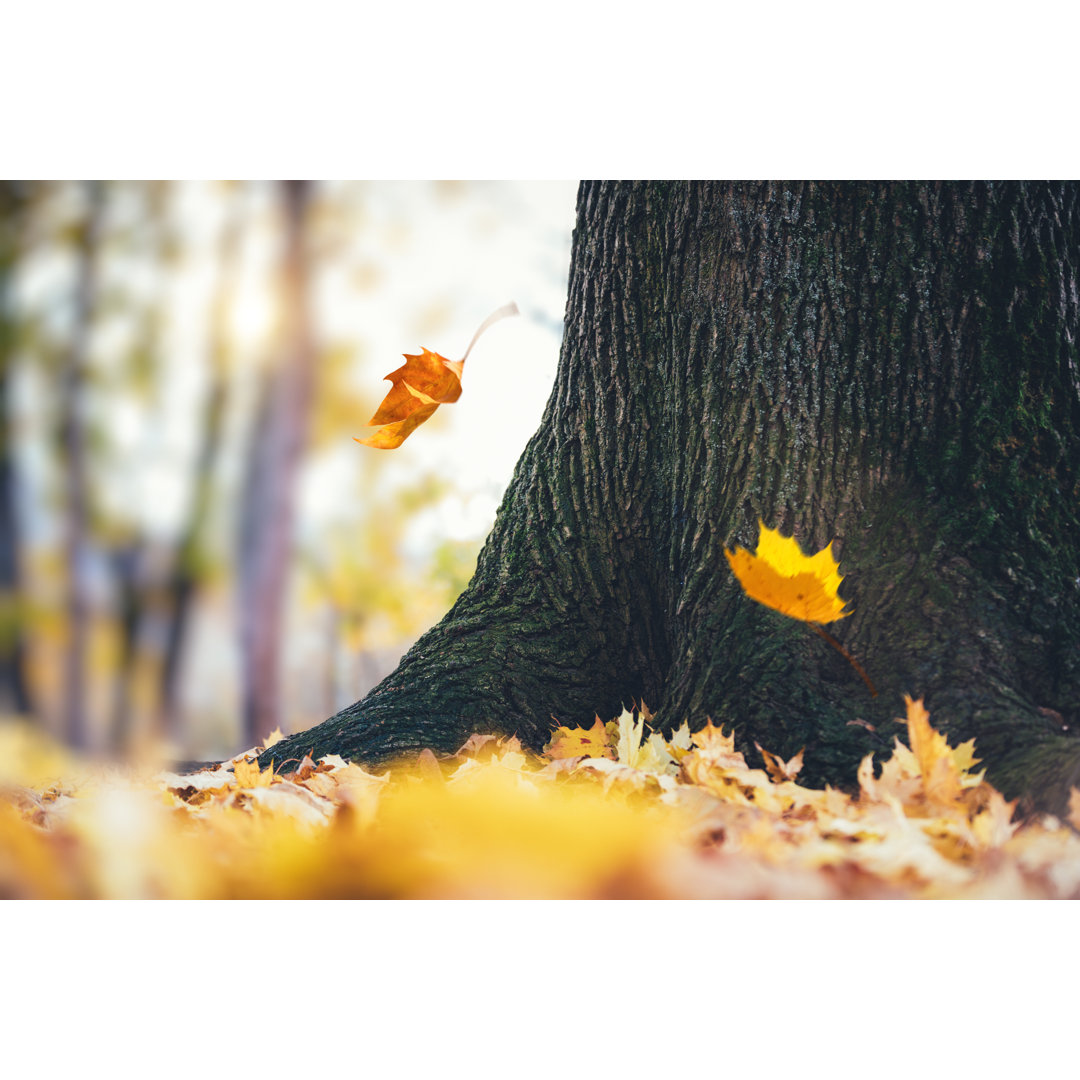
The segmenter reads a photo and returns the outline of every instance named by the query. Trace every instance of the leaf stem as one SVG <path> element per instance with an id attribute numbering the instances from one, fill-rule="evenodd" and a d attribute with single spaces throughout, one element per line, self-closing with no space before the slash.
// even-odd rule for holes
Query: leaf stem
<path id="1" fill-rule="evenodd" d="M 855 670 L 861 677 L 873 696 L 877 696 L 878 692 L 863 668 L 841 643 L 817 624 L 809 623 L 812 629 L 844 656 Z"/>
<path id="2" fill-rule="evenodd" d="M 494 323 L 503 318 L 519 314 L 519 310 L 515 302 L 510 302 L 490 314 L 481 324 L 474 335 L 461 359 L 461 364 L 465 361 L 481 334 Z"/>

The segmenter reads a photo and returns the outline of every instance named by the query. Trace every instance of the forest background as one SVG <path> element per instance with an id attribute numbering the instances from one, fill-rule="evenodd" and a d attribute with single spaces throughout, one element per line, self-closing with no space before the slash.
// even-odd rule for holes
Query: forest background
<path id="1" fill-rule="evenodd" d="M 440 618 L 467 582 L 512 469 L 545 404 L 558 357 L 575 189 L 573 182 L 392 182 L 306 184 L 299 218 L 288 217 L 288 183 L 120 182 L 3 183 L 2 322 L 6 343 L 0 377 L 6 415 L 0 495 L 4 505 L 5 631 L 0 667 L 5 712 L 23 714 L 79 747 L 128 755 L 151 747 L 176 759 L 219 759 L 252 744 L 275 728 L 299 731 L 358 699 L 392 668 L 417 635 Z M 394 455 L 357 445 L 402 353 L 426 346 L 458 356 L 487 311 L 514 298 L 523 316 L 484 335 L 469 358 L 469 396 Z M 285 316 L 289 230 L 307 254 L 300 283 L 310 344 L 298 341 Z M 280 551 L 266 550 L 274 529 L 284 537 Z"/>

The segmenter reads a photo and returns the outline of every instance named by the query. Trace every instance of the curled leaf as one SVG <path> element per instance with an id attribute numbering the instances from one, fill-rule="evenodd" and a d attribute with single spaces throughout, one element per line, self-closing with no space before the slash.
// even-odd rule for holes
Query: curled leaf
<path id="1" fill-rule="evenodd" d="M 481 324 L 461 359 L 453 361 L 423 347 L 419 354 L 404 354 L 406 363 L 385 377 L 393 385 L 370 421 L 370 425 L 381 425 L 378 431 L 366 438 L 353 437 L 358 443 L 380 449 L 398 448 L 414 430 L 432 416 L 440 404 L 454 403 L 460 398 L 463 365 L 477 339 L 496 320 L 519 313 L 516 304 L 511 303 L 495 311 Z"/>

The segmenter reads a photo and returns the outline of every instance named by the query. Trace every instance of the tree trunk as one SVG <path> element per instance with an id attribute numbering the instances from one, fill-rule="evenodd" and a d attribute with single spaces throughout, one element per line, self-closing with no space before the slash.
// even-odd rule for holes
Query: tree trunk
<path id="1" fill-rule="evenodd" d="M 805 745 L 808 781 L 851 785 L 860 757 L 891 745 L 905 692 L 924 697 L 934 722 L 954 742 L 972 737 L 994 783 L 1038 806 L 1060 809 L 1080 774 L 1080 482 L 1080 187 L 1061 183 L 881 183 L 582 184 L 579 196 L 565 332 L 556 384 L 540 426 L 517 467 L 470 586 L 446 616 L 364 700 L 273 749 L 280 761 L 308 748 L 375 762 L 425 746 L 452 751 L 472 730 L 514 732 L 535 748 L 547 739 L 553 722 L 583 723 L 644 699 L 663 729 L 687 720 L 731 725 L 744 752 L 757 743 L 787 756 Z M 814 552 L 834 539 L 853 616 L 829 627 L 877 683 L 876 699 L 842 657 L 806 627 L 748 599 L 730 572 L 724 547 L 756 545 L 759 517 Z"/>
<path id="2" fill-rule="evenodd" d="M 109 553 L 116 594 L 116 627 L 118 639 L 118 658 L 114 676 L 112 712 L 109 737 L 110 750 L 117 756 L 131 752 L 134 733 L 134 687 L 139 654 L 139 639 L 145 613 L 145 547 L 141 538 L 136 537 L 116 545 Z"/>
<path id="3" fill-rule="evenodd" d="M 215 474 L 223 432 L 228 397 L 231 350 L 228 325 L 234 296 L 245 210 L 241 193 L 229 191 L 230 202 L 220 237 L 218 256 L 218 280 L 210 311 L 209 385 L 201 418 L 201 429 L 192 482 L 192 498 L 186 523 L 178 544 L 166 587 L 169 600 L 169 613 L 160 683 L 161 709 L 161 726 L 171 741 L 182 741 L 179 673 L 193 605 L 208 562 L 206 535 L 212 502 Z"/>
<path id="4" fill-rule="evenodd" d="M 89 493 L 87 471 L 87 439 L 84 396 L 91 330 L 98 289 L 98 265 L 106 195 L 103 181 L 90 181 L 85 184 L 86 212 L 78 234 L 73 323 L 62 375 L 60 431 L 67 486 L 65 514 L 64 550 L 68 576 L 66 605 L 67 639 L 64 663 L 64 733 L 71 746 L 85 748 L 89 743 L 86 670 L 90 614 L 87 538 L 89 519 Z"/>
<path id="5" fill-rule="evenodd" d="M 13 279 L 23 244 L 22 232 L 31 197 L 28 183 L 3 180 L 0 184 L 0 715 L 17 714 L 29 716 L 33 710 L 26 674 L 26 657 L 21 578 L 21 552 L 22 542 L 17 503 L 18 486 L 10 402 L 9 398 L 18 321 L 11 300 Z"/>
<path id="6" fill-rule="evenodd" d="M 311 188 L 307 181 L 284 181 L 281 191 L 285 225 L 285 246 L 281 275 L 282 320 L 279 363 L 267 374 L 252 439 L 241 526 L 240 578 L 240 612 L 243 676 L 243 744 L 249 747 L 280 725 L 280 697 L 282 633 L 294 515 L 293 505 L 296 476 L 306 438 L 313 392 L 315 354 L 310 306 L 307 225 Z"/>

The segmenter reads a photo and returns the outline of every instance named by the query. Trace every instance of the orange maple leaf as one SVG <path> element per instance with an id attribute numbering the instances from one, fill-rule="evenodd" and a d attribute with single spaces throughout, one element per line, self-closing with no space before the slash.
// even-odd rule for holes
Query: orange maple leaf
<path id="1" fill-rule="evenodd" d="M 461 381 L 464 363 L 479 336 L 493 323 L 502 318 L 519 313 L 516 304 L 511 303 L 495 311 L 479 326 L 461 360 L 452 361 L 423 347 L 419 354 L 403 354 L 407 363 L 385 376 L 393 385 L 368 425 L 381 425 L 379 430 L 367 438 L 353 437 L 358 443 L 381 449 L 398 448 L 416 428 L 432 416 L 440 404 L 455 403 L 462 393 Z"/>
<path id="2" fill-rule="evenodd" d="M 603 758 L 616 759 L 616 753 L 609 741 L 609 733 L 603 723 L 597 715 L 592 729 L 561 727 L 556 729 L 544 752 L 554 760 L 578 757 Z"/>
<path id="3" fill-rule="evenodd" d="M 846 617 L 845 602 L 837 594 L 842 578 L 838 571 L 838 562 L 832 557 L 831 544 L 812 556 L 805 555 L 795 540 L 767 527 L 759 520 L 760 535 L 755 555 L 740 547 L 733 552 L 725 549 L 725 556 L 745 592 L 753 599 L 793 618 L 814 623 L 825 623 Z"/>

